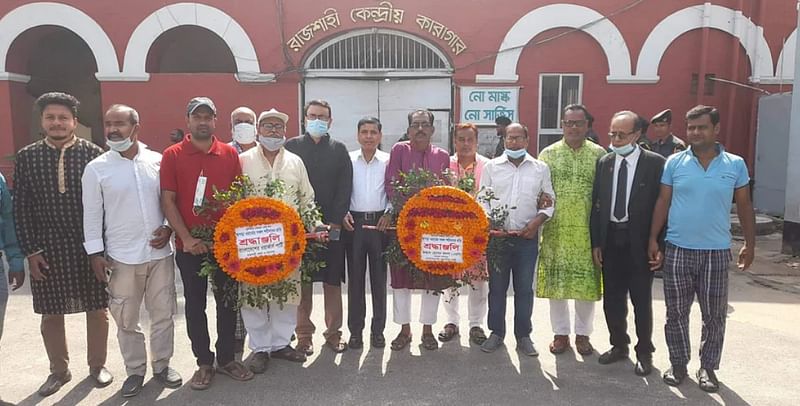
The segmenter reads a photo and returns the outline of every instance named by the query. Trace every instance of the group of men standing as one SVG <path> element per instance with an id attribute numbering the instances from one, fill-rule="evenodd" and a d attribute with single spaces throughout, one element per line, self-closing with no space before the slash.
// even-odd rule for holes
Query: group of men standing
<path id="1" fill-rule="evenodd" d="M 72 95 L 49 92 L 38 99 L 45 137 L 18 152 L 12 217 L 6 186 L 1 182 L 3 240 L 15 289 L 23 284 L 22 256 L 29 261 L 35 313 L 42 314 L 41 329 L 52 372 L 38 392 L 49 396 L 71 379 L 63 315 L 86 312 L 90 374 L 101 387 L 114 379 L 105 367 L 109 309 L 116 323 L 127 375 L 121 395 L 134 396 L 143 388 L 148 359 L 138 313 L 143 301 L 150 317 L 150 363 L 155 377 L 169 388 L 182 385 L 182 378 L 171 366 L 176 306 L 175 263 L 183 282 L 187 329 L 198 368 L 191 378 L 192 389 L 208 389 L 216 372 L 244 382 L 265 371 L 271 358 L 302 362 L 314 352 L 311 283 L 300 283 L 299 270 L 290 277 L 300 285 L 299 294 L 280 306 L 236 307 L 239 285 L 224 272 L 213 273 L 212 284 L 216 305 L 216 352 L 211 351 L 206 306 L 208 281 L 199 271 L 210 249 L 193 230 L 211 225 L 215 218 L 199 215 L 199 209 L 240 175 L 247 175 L 261 192 L 269 181 L 282 180 L 288 193 L 280 197 L 289 205 L 317 203 L 330 234 L 322 259 L 326 265 L 313 277 L 324 289 L 325 346 L 336 353 L 363 347 L 366 312 L 366 278 L 369 274 L 372 304 L 370 346 L 385 347 L 387 264 L 383 254 L 390 236 L 392 184 L 404 172 L 421 168 L 443 178 L 449 173 L 474 177 L 473 197 L 490 191 L 498 201 L 482 200 L 488 212 L 495 204 L 509 208 L 501 255 L 471 268 L 468 311 L 470 341 L 489 354 L 502 346 L 506 335 L 506 295 L 510 282 L 514 290 L 514 335 L 518 351 L 531 357 L 538 354 L 531 339 L 534 295 L 549 299 L 553 336 L 549 351 L 558 355 L 569 349 L 573 332 L 576 351 L 587 357 L 595 351 L 591 343 L 595 302 L 602 298 L 612 348 L 598 358 L 603 365 L 628 357 L 627 296 L 633 302 L 637 337 L 635 373 L 646 376 L 652 369 L 652 270 L 663 266 L 667 314 L 666 337 L 672 366 L 663 379 L 673 386 L 684 380 L 689 359 L 688 311 L 696 294 L 704 317 L 699 382 L 702 389 L 715 392 L 724 331 L 730 240 L 728 211 L 735 196 L 747 243 L 738 257 L 741 268 L 753 261 L 754 222 L 745 163 L 716 142 L 720 119 L 716 109 L 700 105 L 687 113 L 689 148 L 667 159 L 639 146 L 643 120 L 631 110 L 615 114 L 610 123 L 611 153 L 586 139 L 590 114 L 583 105 L 568 105 L 563 113 L 564 138 L 543 150 L 537 159 L 528 153 L 530 139 L 527 127 L 516 122 L 504 125 L 502 154 L 490 160 L 477 153 L 478 128 L 466 122 L 455 127 L 453 156 L 431 144 L 435 119 L 429 110 L 408 113 L 408 141 L 396 143 L 388 154 L 380 150 L 383 126 L 378 118 L 364 117 L 356 126 L 360 149 L 348 152 L 342 142 L 329 137 L 333 108 L 325 101 L 313 100 L 304 107 L 304 135 L 287 140 L 288 115 L 272 108 L 257 115 L 250 108 L 238 107 L 231 115 L 232 142 L 228 145 L 215 137 L 217 110 L 212 100 L 201 96 L 190 100 L 185 114 L 189 134 L 159 155 L 139 140 L 139 115 L 131 106 L 112 105 L 104 115 L 107 151 L 75 136 L 79 103 Z M 416 290 L 421 296 L 422 347 L 430 351 L 459 334 L 458 294 L 446 290 L 444 305 L 448 319 L 438 337 L 432 335 L 441 294 L 449 282 L 441 277 L 413 275 L 406 264 L 389 264 L 393 299 L 393 320 L 402 327 L 390 348 L 400 351 L 411 343 L 411 296 Z M 341 284 L 347 275 L 349 340 L 344 342 Z M 252 355 L 247 366 L 238 359 L 246 332 Z M 671 111 L 654 118 L 671 123 Z M 568 300 L 574 301 L 574 318 L 570 314 Z M 486 318 L 489 337 L 481 326 Z"/>

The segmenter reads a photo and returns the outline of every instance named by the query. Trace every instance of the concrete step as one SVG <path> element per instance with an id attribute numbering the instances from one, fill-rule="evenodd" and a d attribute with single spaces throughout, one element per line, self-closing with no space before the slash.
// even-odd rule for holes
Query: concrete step
<path id="1" fill-rule="evenodd" d="M 776 232 L 782 229 L 782 221 L 762 214 L 756 214 L 756 235 L 768 235 Z M 738 216 L 732 212 L 730 216 L 731 222 L 731 231 L 733 235 L 742 236 L 742 231 Z"/>

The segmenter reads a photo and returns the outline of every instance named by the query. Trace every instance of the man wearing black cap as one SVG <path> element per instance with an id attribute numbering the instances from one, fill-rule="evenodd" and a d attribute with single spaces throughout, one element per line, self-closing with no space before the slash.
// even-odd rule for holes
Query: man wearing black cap
<path id="1" fill-rule="evenodd" d="M 652 133 L 655 139 L 649 142 L 650 149 L 666 158 L 674 153 L 682 151 L 686 149 L 686 145 L 684 141 L 674 135 L 671 131 L 672 113 L 670 109 L 667 109 L 658 113 L 652 118 L 650 122 L 652 126 Z"/>
<path id="2" fill-rule="evenodd" d="M 495 120 L 497 135 L 499 139 L 494 156 L 495 157 L 499 157 L 504 155 L 505 148 L 505 144 L 504 139 L 506 131 L 506 127 L 511 124 L 511 120 L 505 116 L 498 116 Z"/>

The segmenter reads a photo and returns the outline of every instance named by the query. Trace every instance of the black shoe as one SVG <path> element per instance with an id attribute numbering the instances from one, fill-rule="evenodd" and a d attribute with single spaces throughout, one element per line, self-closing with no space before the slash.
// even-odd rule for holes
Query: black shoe
<path id="1" fill-rule="evenodd" d="M 718 392 L 719 388 L 719 382 L 713 370 L 712 370 L 702 368 L 698 370 L 697 375 L 698 382 L 700 389 L 706 392 L 713 393 Z"/>
<path id="2" fill-rule="evenodd" d="M 90 375 L 95 381 L 97 387 L 100 388 L 105 387 L 109 385 L 113 382 L 113 375 L 104 367 L 97 368 L 92 368 L 90 371 Z"/>
<path id="3" fill-rule="evenodd" d="M 50 374 L 44 383 L 40 387 L 38 390 L 38 394 L 43 397 L 46 397 L 51 395 L 58 391 L 63 385 L 69 382 L 72 378 L 71 372 L 67 370 L 62 373 L 56 373 Z"/>
<path id="4" fill-rule="evenodd" d="M 168 388 L 177 388 L 182 386 L 182 378 L 177 371 L 170 367 L 166 367 L 161 371 L 157 373 L 154 373 L 154 377 L 163 385 Z"/>
<path id="5" fill-rule="evenodd" d="M 635 367 L 634 371 L 637 376 L 648 376 L 652 371 L 653 366 L 651 358 L 638 358 Z"/>
<path id="6" fill-rule="evenodd" d="M 140 375 L 130 375 L 124 382 L 122 386 L 121 395 L 125 398 L 133 397 L 139 394 L 143 386 L 144 380 L 144 376 Z"/>
<path id="7" fill-rule="evenodd" d="M 604 353 L 599 357 L 598 362 L 603 365 L 611 364 L 612 363 L 628 358 L 629 352 L 627 347 L 614 346 L 609 350 Z"/>
<path id="8" fill-rule="evenodd" d="M 348 347 L 352 349 L 362 349 L 363 347 L 363 338 L 360 336 L 351 336 L 348 342 Z"/>
<path id="9" fill-rule="evenodd" d="M 686 366 L 673 366 L 663 374 L 663 380 L 667 385 L 674 386 L 679 386 L 687 376 L 687 371 Z"/>
<path id="10" fill-rule="evenodd" d="M 383 334 L 372 334 L 371 337 L 371 346 L 375 348 L 384 348 L 386 344 L 386 340 Z"/>

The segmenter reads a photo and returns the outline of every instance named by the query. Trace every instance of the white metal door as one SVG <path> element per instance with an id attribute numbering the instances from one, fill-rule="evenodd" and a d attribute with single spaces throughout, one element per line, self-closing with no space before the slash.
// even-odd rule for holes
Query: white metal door
<path id="1" fill-rule="evenodd" d="M 357 122 L 365 116 L 376 116 L 381 120 L 383 127 L 383 150 L 388 151 L 391 147 L 407 130 L 407 114 L 416 109 L 428 109 L 433 110 L 435 131 L 432 140 L 433 144 L 448 150 L 451 106 L 451 80 L 447 78 L 423 79 L 361 80 L 328 78 L 307 78 L 305 82 L 304 102 L 316 99 L 323 99 L 331 103 L 333 122 L 330 131 L 331 136 L 345 143 L 350 151 L 359 148 L 357 140 Z"/>
<path id="2" fill-rule="evenodd" d="M 357 139 L 357 124 L 360 119 L 366 116 L 378 116 L 378 82 L 373 80 L 330 79 L 322 78 L 310 78 L 305 80 L 305 103 L 311 100 L 318 99 L 326 100 L 331 105 L 333 121 L 329 133 L 333 138 L 345 143 L 349 151 L 360 148 Z"/>
<path id="3" fill-rule="evenodd" d="M 434 122 L 435 130 L 432 140 L 433 144 L 448 150 L 449 142 L 450 112 L 451 108 L 451 80 L 447 78 L 438 78 L 434 79 L 395 79 L 380 81 L 379 92 L 380 119 L 383 125 L 384 145 L 389 145 L 387 149 L 403 135 L 407 129 L 408 125 L 407 117 L 409 112 L 418 109 L 428 109 L 433 111 L 435 118 Z"/>

